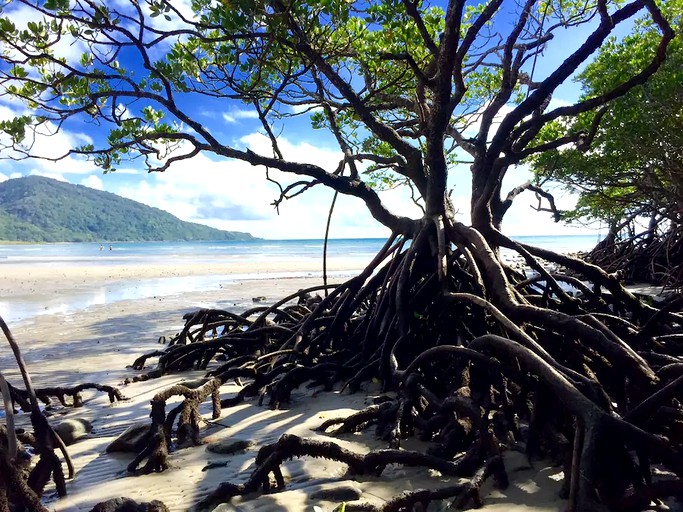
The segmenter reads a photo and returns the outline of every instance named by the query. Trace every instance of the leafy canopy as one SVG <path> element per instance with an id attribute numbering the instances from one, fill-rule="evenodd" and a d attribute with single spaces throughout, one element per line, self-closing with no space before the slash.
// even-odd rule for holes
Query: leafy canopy
<path id="1" fill-rule="evenodd" d="M 680 224 L 680 206 L 683 202 L 683 74 L 683 42 L 677 36 L 669 46 L 666 63 L 647 83 L 632 90 L 599 114 L 599 125 L 593 126 L 596 116 L 585 114 L 570 122 L 572 129 L 586 133 L 594 132 L 591 146 L 562 148 L 537 156 L 533 161 L 536 173 L 540 178 L 555 180 L 580 196 L 576 209 L 566 215 L 568 219 L 600 220 L 614 229 L 626 227 L 639 217 L 649 217 L 665 228 Z M 614 87 L 622 77 L 642 67 L 648 58 L 648 50 L 659 35 L 651 22 L 638 22 L 632 34 L 620 41 L 610 39 L 598 56 L 578 77 L 585 97 L 599 95 Z M 662 8 L 679 32 L 683 27 L 683 1 L 671 0 Z M 563 128 L 559 120 L 542 131 L 541 137 L 552 139 Z"/>
<path id="2" fill-rule="evenodd" d="M 514 6 L 501 0 L 483 2 L 398 0 L 359 2 L 344 0 L 193 0 L 190 5 L 168 0 L 129 0 L 113 3 L 90 0 L 6 1 L 0 19 L 2 94 L 23 102 L 26 109 L 13 119 L 2 121 L 6 154 L 14 158 L 32 157 L 33 130 L 57 130 L 87 123 L 108 128 L 108 134 L 69 152 L 88 157 L 108 173 L 126 159 L 142 157 L 149 170 L 164 170 L 177 161 L 205 151 L 290 173 L 297 180 L 281 187 L 280 201 L 320 184 L 362 199 L 376 219 L 397 232 L 413 235 L 418 222 L 388 211 L 374 189 L 406 183 L 429 217 L 453 211 L 446 197 L 449 169 L 462 160 L 472 164 L 472 214 L 475 225 L 499 224 L 512 196 L 502 201 L 500 185 L 507 169 L 526 158 L 579 140 L 579 134 L 563 122 L 552 137 L 538 143 L 537 136 L 542 127 L 559 119 L 590 113 L 647 80 L 660 64 L 673 33 L 654 0 L 617 1 L 529 0 Z M 552 108 L 552 96 L 608 39 L 613 30 L 638 16 L 651 20 L 657 34 L 643 50 L 643 61 L 594 97 L 586 97 L 570 106 Z M 210 105 L 239 100 L 255 110 L 273 148 L 272 155 L 256 154 L 223 140 L 200 122 L 195 110 L 199 96 Z M 286 160 L 277 139 L 284 123 L 295 116 L 309 116 L 313 128 L 330 131 L 344 156 L 336 169 L 325 169 L 314 163 Z M 543 58 L 556 33 L 574 29 L 590 35 L 560 60 Z M 12 14 L 16 6 L 33 11 L 33 22 L 16 27 Z M 81 49 L 79 58 L 70 57 L 64 45 Z"/>

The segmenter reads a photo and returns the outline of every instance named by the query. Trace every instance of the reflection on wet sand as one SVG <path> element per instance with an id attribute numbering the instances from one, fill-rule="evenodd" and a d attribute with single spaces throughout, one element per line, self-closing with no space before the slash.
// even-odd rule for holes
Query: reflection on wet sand
<path id="1" fill-rule="evenodd" d="M 29 319 L 39 315 L 52 314 L 73 314 L 93 306 L 112 304 L 120 301 L 150 298 L 165 298 L 190 293 L 224 289 L 228 286 L 247 281 L 261 280 L 266 282 L 274 280 L 301 278 L 322 278 L 322 272 L 274 272 L 266 274 L 233 274 L 226 277 L 213 275 L 153 278 L 117 281 L 105 284 L 97 283 L 76 288 L 60 290 L 55 293 L 33 293 L 15 296 L 8 299 L 0 299 L 0 314 L 10 324 Z M 327 273 L 333 279 L 347 277 L 351 274 L 346 270 Z M 225 293 L 221 293 L 223 299 L 231 300 Z M 261 291 L 268 293 L 267 284 Z"/>

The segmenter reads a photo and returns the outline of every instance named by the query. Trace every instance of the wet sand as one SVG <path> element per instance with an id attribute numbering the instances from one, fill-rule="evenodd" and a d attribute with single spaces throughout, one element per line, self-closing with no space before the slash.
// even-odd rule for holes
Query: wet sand
<path id="1" fill-rule="evenodd" d="M 23 264 L 0 263 L 0 313 L 7 322 L 13 323 L 26 320 L 38 315 L 62 313 L 67 314 L 76 313 L 90 307 L 100 305 L 112 305 L 124 300 L 178 300 L 179 305 L 191 306 L 189 293 L 193 300 L 241 304 L 256 296 L 281 297 L 290 292 L 322 281 L 322 265 L 320 261 L 293 260 L 289 261 L 269 261 L 266 266 L 261 262 L 199 263 L 186 262 L 121 265 L 117 264 L 78 265 L 50 264 Z M 327 269 L 329 282 L 338 282 L 357 273 L 362 267 L 357 259 L 330 259 Z M 196 299 L 206 293 L 206 298 Z"/>

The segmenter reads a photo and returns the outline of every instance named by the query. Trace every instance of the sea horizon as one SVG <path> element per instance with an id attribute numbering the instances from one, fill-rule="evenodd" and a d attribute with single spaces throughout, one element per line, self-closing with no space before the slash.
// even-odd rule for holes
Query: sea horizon
<path id="1" fill-rule="evenodd" d="M 287 241 L 291 242 L 306 241 L 321 241 L 325 239 L 321 237 L 313 238 L 309 237 L 305 238 L 267 238 L 254 236 L 252 239 L 244 240 L 209 239 L 203 240 L 140 240 L 136 241 L 116 240 L 86 241 L 38 241 L 4 240 L 0 239 L 0 245 L 47 245 L 70 244 L 93 244 L 128 243 L 206 243 L 210 242 L 229 243 L 248 243 L 268 241 Z M 540 238 L 561 238 L 584 237 L 605 237 L 600 231 L 596 230 L 595 232 L 591 233 L 553 234 L 531 235 L 511 235 L 504 233 L 508 237 L 515 239 Z M 329 237 L 328 240 L 386 240 L 388 237 Z"/>
<path id="2" fill-rule="evenodd" d="M 81 258 L 85 256 L 91 256 L 100 252 L 105 259 L 115 253 L 117 258 L 129 256 L 181 256 L 191 254 L 200 254 L 215 255 L 221 248 L 237 248 L 241 254 L 243 249 L 252 249 L 258 247 L 273 249 L 287 246 L 287 255 L 292 257 L 291 248 L 300 249 L 300 255 L 310 255 L 313 248 L 322 249 L 326 240 L 322 238 L 278 239 L 257 238 L 249 240 L 212 240 L 190 241 L 185 240 L 165 241 L 118 241 L 66 242 L 34 242 L 0 241 L 0 263 L 4 260 L 18 260 L 24 257 L 34 260 L 36 252 L 46 249 L 45 257 Z M 572 252 L 590 249 L 605 236 L 597 232 L 593 234 L 534 235 L 509 236 L 511 239 L 527 244 L 564 252 Z M 331 238 L 327 240 L 329 254 L 350 248 L 355 248 L 364 252 L 377 249 L 383 245 L 388 238 L 376 237 L 355 237 L 353 238 Z"/>

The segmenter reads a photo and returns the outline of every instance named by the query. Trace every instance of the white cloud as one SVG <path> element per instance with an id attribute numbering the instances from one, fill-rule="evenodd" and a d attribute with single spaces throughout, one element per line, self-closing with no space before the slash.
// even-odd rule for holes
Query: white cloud
<path id="1" fill-rule="evenodd" d="M 283 137 L 278 138 L 278 144 L 284 158 L 292 161 L 313 163 L 318 166 L 326 170 L 331 172 L 335 170 L 343 156 L 340 150 L 329 149 L 323 146 L 311 144 L 305 141 L 294 143 Z M 240 138 L 239 142 L 243 144 L 255 153 L 266 155 L 272 152 L 272 148 L 270 139 L 261 133 L 251 133 Z"/>
<path id="2" fill-rule="evenodd" d="M 553 97 L 550 101 L 547 108 L 546 107 L 546 112 L 549 111 L 556 109 L 556 108 L 570 106 L 574 104 L 574 102 L 561 98 Z"/>
<path id="3" fill-rule="evenodd" d="M 461 132 L 464 137 L 471 138 L 477 135 L 481 127 L 482 117 L 485 111 L 490 105 L 489 103 L 485 104 L 482 104 L 477 111 L 465 116 L 465 129 Z M 490 139 L 494 136 L 501 122 L 502 122 L 506 115 L 513 111 L 515 107 L 508 104 L 501 107 L 494 117 L 488 132 Z"/>
<path id="4" fill-rule="evenodd" d="M 191 159 L 178 162 L 164 173 L 146 175 L 139 181 L 128 181 L 127 185 L 114 188 L 109 187 L 106 176 L 103 181 L 108 190 L 143 203 L 166 210 L 182 219 L 207 224 L 220 229 L 251 232 L 255 236 L 272 239 L 295 238 L 323 238 L 333 192 L 321 185 L 281 204 L 279 215 L 270 203 L 278 197 L 278 187 L 266 180 L 264 168 L 233 160 L 214 160 L 205 155 L 199 155 Z M 354 197 L 339 196 L 332 217 L 330 235 L 335 238 L 376 237 L 388 236 L 389 230 L 373 219 L 362 201 Z M 532 211 L 529 205 L 534 202 L 533 194 L 527 193 L 517 198 L 504 221 L 504 232 L 514 235 L 571 234 L 578 231 L 554 223 L 549 214 Z M 279 141 L 284 157 L 296 161 L 315 163 L 328 171 L 335 170 L 342 155 L 336 150 L 313 145 L 307 142 L 294 143 L 281 137 Z M 419 208 L 411 202 L 408 189 L 404 187 L 379 193 L 389 211 L 414 218 L 422 216 Z M 458 212 L 458 220 L 469 223 L 469 170 L 465 165 L 452 171 L 459 181 L 452 198 Z M 241 138 L 240 142 L 256 153 L 266 154 L 271 150 L 269 138 L 254 132 Z M 510 187 L 526 181 L 530 175 L 528 169 L 521 167 L 511 170 L 504 187 Z M 269 176 L 284 186 L 301 178 L 271 169 Z M 559 206 L 564 207 L 573 202 L 573 197 L 558 197 Z"/>
<path id="5" fill-rule="evenodd" d="M 49 122 L 42 125 L 34 132 L 27 130 L 27 136 L 21 145 L 25 151 L 36 157 L 30 165 L 38 171 L 50 173 L 89 174 L 95 170 L 95 166 L 81 157 L 67 156 L 58 161 L 46 160 L 58 158 L 67 154 L 70 149 L 85 143 L 92 143 L 92 138 L 85 133 L 58 129 L 54 123 Z M 25 110 L 16 110 L 6 105 L 0 105 L 0 120 L 12 119 L 18 116 L 32 113 Z M 3 158 L 21 159 L 22 155 L 18 152 L 14 152 L 8 149 L 3 149 Z M 0 142 L 3 146 L 11 144 L 9 137 L 0 133 Z"/>
<path id="6" fill-rule="evenodd" d="M 307 113 L 309 114 L 315 112 L 322 112 L 324 108 L 314 105 L 316 104 L 302 105 L 290 105 L 292 113 L 297 114 Z"/>
<path id="7" fill-rule="evenodd" d="M 95 189 L 100 190 L 104 190 L 104 185 L 102 179 L 95 175 L 89 175 L 88 177 L 81 180 L 79 184 Z"/>
<path id="8" fill-rule="evenodd" d="M 526 191 L 516 197 L 504 218 L 502 227 L 505 234 L 522 236 L 541 235 L 566 235 L 588 233 L 593 231 L 584 227 L 554 222 L 551 212 L 535 211 L 538 206 L 538 200 L 533 192 Z M 509 170 L 503 182 L 502 192 L 503 196 L 516 186 L 520 185 L 533 178 L 533 174 L 528 165 L 520 165 Z M 576 204 L 577 196 L 560 189 L 547 189 L 554 197 L 557 208 L 561 210 L 572 209 Z M 544 200 L 541 206 L 547 209 L 548 203 Z"/>
<path id="9" fill-rule="evenodd" d="M 15 171 L 8 174 L 7 174 L 0 172 L 0 183 L 4 182 L 2 181 L 12 180 L 17 178 L 21 178 L 23 175 L 22 173 L 18 172 Z"/>
<path id="10" fill-rule="evenodd" d="M 146 175 L 144 179 L 114 188 L 109 186 L 106 176 L 103 181 L 106 189 L 137 201 L 164 209 L 184 220 L 205 223 L 221 229 L 251 232 L 255 236 L 274 239 L 289 238 L 320 238 L 324 236 L 328 212 L 333 195 L 331 190 L 321 185 L 281 204 L 279 216 L 271 202 L 278 197 L 279 189 L 267 181 L 265 168 L 234 160 L 213 160 L 204 154 L 191 159 L 178 162 L 164 173 Z M 331 236 L 336 238 L 386 236 L 389 232 L 371 217 L 361 200 L 349 197 L 340 197 L 337 201 L 331 223 Z M 279 142 L 285 157 L 297 161 L 314 163 L 327 170 L 335 170 L 341 157 L 340 151 L 312 145 L 306 142 L 294 143 L 281 137 Z M 258 153 L 267 154 L 271 151 L 269 139 L 259 134 L 250 134 L 240 139 L 241 143 Z M 395 211 L 405 214 L 405 204 L 400 203 L 398 191 L 382 193 L 390 206 L 397 206 Z M 303 178 L 271 169 L 269 176 L 285 185 Z"/>
<path id="11" fill-rule="evenodd" d="M 224 121 L 231 124 L 235 124 L 244 119 L 258 119 L 258 112 L 255 110 L 235 109 L 231 109 L 230 111 L 222 113 L 222 117 Z"/>
<path id="12" fill-rule="evenodd" d="M 117 168 L 114 172 L 118 175 L 138 175 L 143 174 L 143 172 L 137 169 L 133 168 Z"/>

